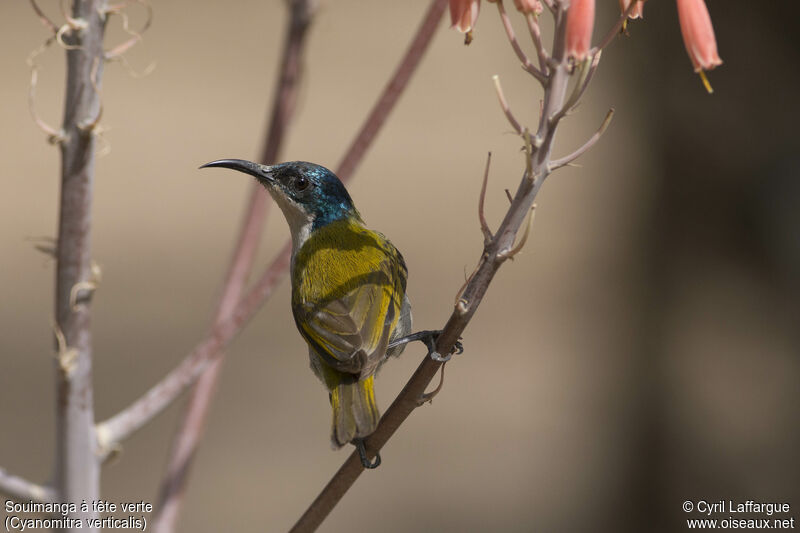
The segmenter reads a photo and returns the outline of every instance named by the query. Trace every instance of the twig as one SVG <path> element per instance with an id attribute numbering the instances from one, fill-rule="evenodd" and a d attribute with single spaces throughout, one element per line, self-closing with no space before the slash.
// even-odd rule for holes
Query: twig
<path id="1" fill-rule="evenodd" d="M 597 142 L 609 125 L 614 113 L 614 109 L 612 107 L 608 112 L 604 120 L 598 130 L 579 148 L 567 156 L 551 161 L 548 168 L 550 172 L 567 165 L 579 157 L 593 146 Z"/>
<path id="2" fill-rule="evenodd" d="M 548 73 L 548 55 L 546 50 L 542 41 L 541 33 L 536 15 L 532 13 L 526 13 L 526 20 L 532 40 L 537 51 L 539 62 L 539 68 L 546 76 Z"/>
<path id="3" fill-rule="evenodd" d="M 218 352 L 201 376 L 196 385 L 186 409 L 181 427 L 173 443 L 165 475 L 161 486 L 157 514 L 154 519 L 153 529 L 157 532 L 174 531 L 182 503 L 182 497 L 194 452 L 201 437 L 224 359 L 224 352 Z M 284 141 L 286 131 L 293 115 L 302 71 L 303 52 L 305 47 L 307 31 L 312 20 L 316 4 L 310 0 L 293 0 L 290 4 L 289 28 L 284 46 L 283 57 L 271 114 L 270 126 L 261 160 L 268 164 L 276 160 Z M 267 196 L 263 188 L 253 182 L 247 210 L 214 317 L 214 327 L 217 327 L 231 315 L 240 299 L 251 270 L 267 210 Z"/>
<path id="4" fill-rule="evenodd" d="M 545 88 L 543 116 L 535 138 L 542 141 L 534 155 L 532 179 L 528 179 L 529 171 L 525 171 L 511 205 L 494 237 L 481 253 L 476 271 L 470 278 L 450 317 L 436 342 L 436 352 L 443 354 L 452 353 L 456 343 L 473 316 L 502 262 L 501 251 L 513 249 L 517 233 L 522 225 L 539 190 L 549 173 L 548 163 L 556 126 L 544 118 L 552 115 L 563 106 L 568 86 L 569 68 L 565 52 L 565 20 L 563 8 L 558 4 L 555 16 L 556 26 L 553 49 L 553 68 Z M 441 363 L 426 356 L 382 418 L 376 431 L 364 440 L 368 458 L 372 457 L 381 449 L 410 414 L 417 408 L 426 388 L 435 375 Z M 353 484 L 364 469 L 358 455 L 355 451 L 348 458 L 290 531 L 297 533 L 314 531 L 322 522 Z"/>
<path id="5" fill-rule="evenodd" d="M 510 124 L 518 134 L 522 134 L 523 130 L 520 124 L 514 116 L 509 107 L 503 92 L 498 75 L 493 75 L 492 79 L 494 83 L 496 92 L 502 109 Z"/>
<path id="6" fill-rule="evenodd" d="M 89 301 L 85 300 L 73 307 L 69 300 L 74 286 L 92 280 L 92 266 L 90 242 L 92 189 L 94 174 L 95 134 L 85 128 L 86 121 L 92 122 L 101 108 L 99 92 L 102 74 L 102 61 L 105 20 L 100 11 L 104 0 L 75 0 L 70 21 L 79 22 L 83 29 L 68 33 L 66 96 L 63 127 L 64 139 L 60 144 L 62 155 L 62 177 L 57 252 L 56 295 L 56 327 L 63 335 L 63 350 L 75 354 L 68 369 L 62 368 L 59 356 L 56 366 L 57 398 L 54 488 L 59 500 L 70 502 L 90 501 L 99 497 L 100 466 L 96 453 L 96 441 L 93 437 L 94 415 Z M 79 509 L 75 517 L 83 519 L 97 517 L 96 511 L 83 512 Z"/>
<path id="7" fill-rule="evenodd" d="M 39 7 L 35 0 L 30 0 L 31 5 L 37 15 L 42 23 L 46 27 L 54 34 L 58 32 L 58 27 Z"/>
<path id="8" fill-rule="evenodd" d="M 13 498 L 19 501 L 27 501 L 31 500 L 42 503 L 52 502 L 56 501 L 55 492 L 52 487 L 39 485 L 17 476 L 12 475 L 2 468 L 0 468 L 0 493 L 4 493 Z"/>
<path id="9" fill-rule="evenodd" d="M 508 39 L 515 53 L 522 64 L 523 68 L 537 79 L 540 83 L 544 83 L 546 79 L 544 72 L 535 67 L 521 48 L 519 44 L 508 16 L 504 8 L 503 1 L 499 0 L 496 5 Z"/>
<path id="10" fill-rule="evenodd" d="M 480 193 L 479 198 L 479 205 L 478 212 L 481 229 L 484 236 L 484 244 L 488 245 L 492 239 L 493 235 L 486 220 L 484 211 L 485 199 L 491 160 L 491 152 L 489 152 L 487 156 L 487 160 Z"/>
<path id="11" fill-rule="evenodd" d="M 501 250 L 497 255 L 498 260 L 502 260 L 513 259 L 522 249 L 527 242 L 534 219 L 536 205 L 535 204 L 530 208 L 530 213 L 527 219 L 528 221 L 522 236 L 517 244 L 513 248 L 506 250 Z"/>

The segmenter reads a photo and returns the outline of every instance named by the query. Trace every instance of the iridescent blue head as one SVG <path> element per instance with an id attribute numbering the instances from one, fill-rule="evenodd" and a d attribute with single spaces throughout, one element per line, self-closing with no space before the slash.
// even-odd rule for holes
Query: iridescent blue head
<path id="1" fill-rule="evenodd" d="M 304 240 L 308 233 L 333 221 L 352 218 L 360 221 L 360 217 L 346 189 L 336 175 L 327 168 L 311 163 L 299 161 L 287 162 L 269 166 L 238 159 L 224 159 L 208 163 L 199 167 L 222 167 L 237 170 L 254 176 L 269 192 L 284 213 L 296 244 L 298 239 Z"/>

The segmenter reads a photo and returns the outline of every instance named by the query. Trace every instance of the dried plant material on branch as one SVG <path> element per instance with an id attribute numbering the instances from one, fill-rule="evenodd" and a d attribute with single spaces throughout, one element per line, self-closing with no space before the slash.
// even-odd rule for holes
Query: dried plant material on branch
<path id="1" fill-rule="evenodd" d="M 130 29 L 129 16 L 125 10 L 128 6 L 128 2 L 112 6 L 108 6 L 105 11 L 106 15 L 118 15 L 122 21 L 122 28 L 124 32 L 131 36 L 131 38 L 121 43 L 106 51 L 104 55 L 106 60 L 117 60 L 122 59 L 124 54 L 143 39 L 143 35 L 149 28 L 152 22 L 153 14 L 152 7 L 148 1 L 142 0 L 137 0 L 136 3 L 143 6 L 146 11 L 146 18 L 141 29 L 137 31 Z M 146 69 L 143 74 L 136 74 L 136 77 L 146 76 L 155 66 L 151 63 Z"/>

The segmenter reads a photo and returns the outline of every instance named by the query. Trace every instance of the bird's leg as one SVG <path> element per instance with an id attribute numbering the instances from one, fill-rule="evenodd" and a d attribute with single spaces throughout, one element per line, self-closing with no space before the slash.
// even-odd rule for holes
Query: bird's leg
<path id="1" fill-rule="evenodd" d="M 375 454 L 374 462 L 370 462 L 367 456 L 365 447 L 363 439 L 357 438 L 352 441 L 358 451 L 362 466 L 366 469 L 374 469 L 378 467 L 381 463 L 381 458 L 379 453 Z"/>
<path id="2" fill-rule="evenodd" d="M 424 330 L 409 335 L 393 341 L 388 345 L 388 350 L 414 341 L 421 341 L 428 347 L 428 355 L 435 361 L 442 363 L 448 361 L 451 357 L 453 353 L 443 356 L 436 351 L 435 343 L 442 331 L 440 330 Z M 455 353 L 459 354 L 463 353 L 463 346 L 458 340 L 455 344 Z"/>

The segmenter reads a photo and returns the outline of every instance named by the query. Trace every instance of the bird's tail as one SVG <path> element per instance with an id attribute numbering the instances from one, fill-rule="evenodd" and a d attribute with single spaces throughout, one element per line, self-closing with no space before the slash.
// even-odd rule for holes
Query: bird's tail
<path id="1" fill-rule="evenodd" d="M 375 377 L 371 376 L 363 380 L 349 377 L 337 383 L 331 394 L 331 403 L 333 411 L 332 436 L 332 443 L 337 449 L 356 438 L 363 438 L 374 432 L 381 417 L 376 403 L 373 385 Z"/>

